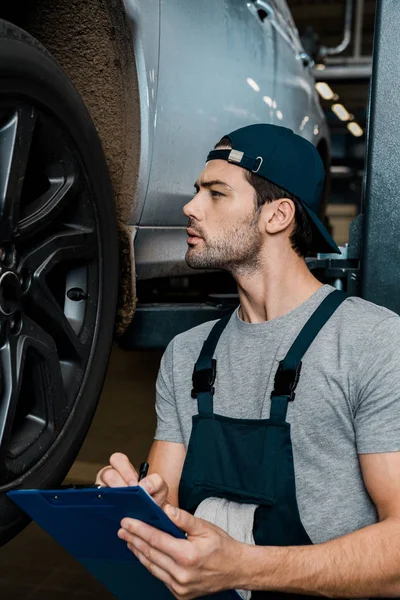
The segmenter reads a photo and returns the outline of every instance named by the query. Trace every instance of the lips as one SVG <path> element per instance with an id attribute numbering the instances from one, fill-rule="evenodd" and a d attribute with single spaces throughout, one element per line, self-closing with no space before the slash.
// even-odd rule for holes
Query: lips
<path id="1" fill-rule="evenodd" d="M 186 230 L 189 237 L 192 238 L 200 238 L 201 240 L 201 237 L 196 231 L 191 228 L 189 228 Z"/>

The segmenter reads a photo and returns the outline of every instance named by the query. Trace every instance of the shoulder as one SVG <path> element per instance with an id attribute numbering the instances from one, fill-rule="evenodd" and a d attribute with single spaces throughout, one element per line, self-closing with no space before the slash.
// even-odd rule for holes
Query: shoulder
<path id="1" fill-rule="evenodd" d="M 203 345 L 209 334 L 214 326 L 220 319 L 205 322 L 186 331 L 174 337 L 167 347 L 164 354 L 162 362 L 170 366 L 174 365 L 174 369 L 182 363 L 189 364 L 193 367 L 191 363 L 195 363 L 197 360 Z"/>
<path id="2" fill-rule="evenodd" d="M 364 359 L 370 362 L 374 361 L 378 363 L 382 360 L 386 360 L 388 353 L 400 356 L 400 318 L 398 314 L 384 307 L 358 297 L 349 297 L 342 304 L 337 311 L 336 317 L 332 323 L 335 333 L 339 342 L 341 351 L 347 348 L 354 356 L 358 356 L 361 363 Z"/>
<path id="3" fill-rule="evenodd" d="M 174 344 L 177 346 L 190 344 L 196 340 L 200 340 L 204 341 L 208 336 L 214 326 L 220 319 L 215 320 L 209 321 L 203 323 L 175 336 L 174 340 Z"/>
<path id="4" fill-rule="evenodd" d="M 192 349 L 200 353 L 200 351 L 205 340 L 206 340 L 214 326 L 221 319 L 217 319 L 205 322 L 186 331 L 174 337 L 172 341 L 175 351 L 179 351 L 183 350 L 187 351 Z"/>
<path id="5" fill-rule="evenodd" d="M 363 331 L 371 331 L 383 324 L 389 319 L 392 325 L 396 322 L 400 323 L 400 318 L 398 314 L 384 307 L 355 296 L 349 296 L 339 308 L 338 313 L 339 317 L 355 327 L 362 327 Z"/>

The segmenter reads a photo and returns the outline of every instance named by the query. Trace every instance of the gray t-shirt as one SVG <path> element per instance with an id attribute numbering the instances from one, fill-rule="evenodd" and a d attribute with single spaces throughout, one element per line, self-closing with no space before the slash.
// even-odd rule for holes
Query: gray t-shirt
<path id="1" fill-rule="evenodd" d="M 389 310 L 356 297 L 349 297 L 337 310 L 318 335 L 304 357 L 295 402 L 289 403 L 287 419 L 291 424 L 297 498 L 302 523 L 314 543 L 324 542 L 376 522 L 377 514 L 363 483 L 357 454 L 400 451 L 400 317 Z M 270 397 L 277 368 L 300 330 L 321 302 L 334 288 L 325 284 L 299 307 L 281 317 L 261 323 L 250 324 L 241 320 L 236 309 L 219 340 L 215 355 L 217 363 L 213 412 L 235 418 L 269 418 Z M 192 425 L 191 416 L 197 413 L 197 401 L 191 398 L 192 371 L 203 344 L 215 321 L 201 325 L 175 337 L 165 351 L 158 374 L 156 407 L 158 420 L 155 439 L 183 443 L 187 449 Z"/>

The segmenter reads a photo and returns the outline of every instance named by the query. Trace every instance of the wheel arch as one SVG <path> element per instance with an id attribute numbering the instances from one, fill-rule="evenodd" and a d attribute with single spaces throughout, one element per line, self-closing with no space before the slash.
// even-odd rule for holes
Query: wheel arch
<path id="1" fill-rule="evenodd" d="M 0 10 L 0 18 L 4 18 L 24 29 L 38 40 L 54 56 L 71 80 L 83 99 L 99 134 L 106 158 L 113 186 L 120 239 L 120 278 L 119 305 L 115 331 L 117 336 L 121 335 L 133 318 L 136 304 L 135 279 L 135 266 L 132 244 L 132 232 L 129 225 L 138 206 L 138 182 L 140 163 L 141 133 L 141 106 L 131 27 L 124 10 L 122 0 L 100 0 L 96 2 L 83 2 L 79 0 L 34 0 L 30 2 L 23 1 L 3 6 Z"/>

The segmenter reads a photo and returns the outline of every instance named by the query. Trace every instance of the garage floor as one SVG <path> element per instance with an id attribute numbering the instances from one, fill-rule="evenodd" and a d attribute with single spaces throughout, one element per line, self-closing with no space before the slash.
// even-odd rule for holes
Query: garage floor
<path id="1" fill-rule="evenodd" d="M 155 381 L 162 352 L 128 353 L 114 348 L 103 392 L 98 409 L 87 438 L 77 459 L 67 478 L 67 483 L 93 483 L 97 471 L 108 462 L 108 458 L 114 451 L 121 451 L 129 455 L 136 467 L 145 459 L 152 440 L 155 426 L 154 400 L 155 394 Z M 0 549 L 0 596 L 1 600 L 115 600 L 114 596 L 108 592 L 64 550 L 35 524 L 31 525 L 7 545 Z"/>

